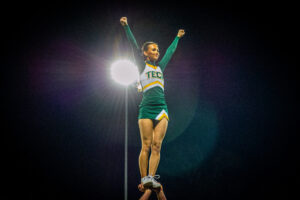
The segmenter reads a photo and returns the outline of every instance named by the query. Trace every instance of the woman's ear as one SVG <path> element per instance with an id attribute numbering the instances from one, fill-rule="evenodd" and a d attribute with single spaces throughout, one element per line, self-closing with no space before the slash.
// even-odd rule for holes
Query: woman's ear
<path id="1" fill-rule="evenodd" d="M 143 54 L 146 58 L 148 55 L 146 51 L 143 51 Z"/>

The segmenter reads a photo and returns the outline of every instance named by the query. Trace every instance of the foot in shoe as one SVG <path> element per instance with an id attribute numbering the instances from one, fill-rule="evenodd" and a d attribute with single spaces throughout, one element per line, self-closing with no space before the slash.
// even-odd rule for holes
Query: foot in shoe
<path id="1" fill-rule="evenodd" d="M 141 179 L 141 184 L 142 184 L 144 188 L 151 188 L 153 184 L 153 180 L 152 182 L 153 177 L 151 176 L 146 176 Z"/>
<path id="2" fill-rule="evenodd" d="M 157 181 L 155 180 L 160 178 L 160 176 L 158 175 L 156 175 L 152 177 L 151 175 L 152 184 L 152 187 L 155 188 L 160 188 L 161 186 L 161 184 Z"/>

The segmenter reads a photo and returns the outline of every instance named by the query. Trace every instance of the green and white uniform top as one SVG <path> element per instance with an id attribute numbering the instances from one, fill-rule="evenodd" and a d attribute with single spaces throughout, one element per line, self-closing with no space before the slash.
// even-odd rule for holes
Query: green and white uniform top
<path id="1" fill-rule="evenodd" d="M 140 82 L 142 86 L 143 90 L 143 97 L 141 102 L 139 106 L 140 110 L 139 118 L 147 118 L 160 120 L 163 116 L 166 116 L 168 120 L 168 114 L 167 105 L 165 101 L 164 88 L 164 82 L 163 73 L 166 67 L 177 47 L 178 42 L 180 38 L 176 36 L 174 40 L 167 50 L 161 61 L 156 64 L 155 62 L 145 61 L 141 51 L 128 25 L 127 24 L 124 28 L 128 39 L 132 47 L 136 64 L 139 70 L 140 74 Z"/>
<path id="2" fill-rule="evenodd" d="M 140 77 L 140 81 L 143 87 L 143 91 L 144 93 L 150 89 L 151 89 L 157 86 L 164 90 L 164 84 L 163 73 L 160 67 L 159 66 L 155 66 L 148 63 L 146 63 L 144 70 L 141 74 Z"/>
<path id="3" fill-rule="evenodd" d="M 165 104 L 164 85 L 163 73 L 160 67 L 158 66 L 153 65 L 147 62 L 145 62 L 145 66 L 143 71 L 140 75 L 140 82 L 142 86 L 143 92 L 143 98 L 141 103 L 140 106 L 145 105 L 161 104 Z"/>

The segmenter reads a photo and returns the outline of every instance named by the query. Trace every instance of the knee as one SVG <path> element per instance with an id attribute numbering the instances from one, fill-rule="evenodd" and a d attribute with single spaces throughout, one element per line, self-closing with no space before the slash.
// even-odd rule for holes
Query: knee
<path id="1" fill-rule="evenodd" d="M 156 141 L 155 140 L 151 146 L 151 152 L 154 153 L 160 153 L 161 147 L 162 142 Z"/>
<path id="2" fill-rule="evenodd" d="M 150 152 L 151 146 L 151 141 L 144 141 L 142 144 L 142 151 L 148 153 Z"/>

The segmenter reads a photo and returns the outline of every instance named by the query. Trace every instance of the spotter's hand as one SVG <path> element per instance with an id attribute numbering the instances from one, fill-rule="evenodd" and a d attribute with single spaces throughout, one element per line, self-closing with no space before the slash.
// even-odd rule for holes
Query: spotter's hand
<path id="1" fill-rule="evenodd" d="M 145 189 L 142 184 L 140 184 L 139 183 L 138 188 L 140 192 L 145 192 Z"/>
<path id="2" fill-rule="evenodd" d="M 163 186 L 162 186 L 158 188 L 153 188 L 152 190 L 156 192 L 156 193 L 160 193 L 163 189 Z"/>

